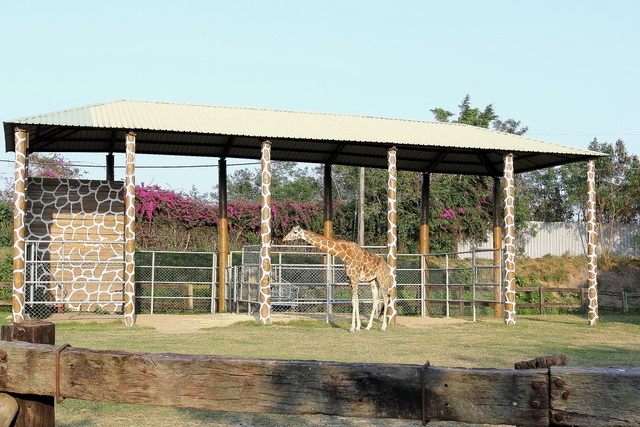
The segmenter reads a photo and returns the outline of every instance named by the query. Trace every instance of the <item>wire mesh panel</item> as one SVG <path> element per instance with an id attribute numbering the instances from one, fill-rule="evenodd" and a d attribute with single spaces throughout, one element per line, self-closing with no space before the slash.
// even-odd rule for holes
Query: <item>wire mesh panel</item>
<path id="1" fill-rule="evenodd" d="M 422 281 L 423 276 L 422 257 L 418 255 L 398 254 L 397 257 L 396 282 L 397 290 L 397 297 L 396 302 L 398 315 L 425 315 L 425 308 Z"/>
<path id="2" fill-rule="evenodd" d="M 54 313 L 69 311 L 76 311 L 100 313 L 117 313 L 122 311 L 123 295 L 123 242 L 28 240 L 25 267 L 25 310 L 28 317 L 43 319 Z"/>
<path id="3" fill-rule="evenodd" d="M 501 268 L 493 265 L 493 259 L 477 256 L 474 251 L 463 254 L 414 255 L 398 254 L 397 283 L 397 307 L 399 315 L 473 316 L 493 313 L 494 305 L 501 303 Z M 329 255 L 309 246 L 272 246 L 271 269 L 271 303 L 273 312 L 302 313 L 324 315 L 328 321 L 333 315 L 351 315 L 352 290 L 341 259 Z M 259 248 L 246 246 L 241 255 L 242 264 L 230 267 L 228 288 L 229 302 L 237 312 L 246 310 L 250 312 L 257 307 L 258 272 Z M 358 293 L 361 313 L 368 314 L 372 308 L 372 295 L 369 283 L 360 283 Z"/>
<path id="4" fill-rule="evenodd" d="M 259 274 L 257 265 L 239 265 L 227 267 L 227 295 L 229 300 L 226 305 L 236 313 L 243 312 L 253 313 L 259 304 L 259 284 L 258 280 Z"/>
<path id="5" fill-rule="evenodd" d="M 430 315 L 453 316 L 471 316 L 495 314 L 502 303 L 502 269 L 500 265 L 494 265 L 493 254 L 496 250 L 475 251 L 424 255 L 425 271 L 424 290 L 427 309 Z"/>
<path id="6" fill-rule="evenodd" d="M 217 270 L 217 254 L 210 252 L 183 252 L 137 251 L 136 256 L 136 295 L 137 313 L 212 313 L 215 309 Z"/>

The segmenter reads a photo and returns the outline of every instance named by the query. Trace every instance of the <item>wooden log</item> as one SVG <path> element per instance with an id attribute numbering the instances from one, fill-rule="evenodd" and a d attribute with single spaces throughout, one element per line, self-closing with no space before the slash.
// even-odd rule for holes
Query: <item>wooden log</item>
<path id="1" fill-rule="evenodd" d="M 516 370 L 531 369 L 548 368 L 552 366 L 566 366 L 566 355 L 562 354 L 556 354 L 549 356 L 544 356 L 534 359 L 526 361 L 518 362 L 513 365 Z"/>
<path id="2" fill-rule="evenodd" d="M 640 425 L 640 368 L 597 368 L 575 367 L 550 367 L 551 391 L 551 420 L 558 425 L 589 426 L 607 426 Z"/>
<path id="3" fill-rule="evenodd" d="M 0 326 L 0 332 L 3 341 L 18 341 L 42 344 L 55 344 L 55 326 L 52 322 L 34 321 L 30 321 Z"/>
<path id="4" fill-rule="evenodd" d="M 414 365 L 364 364 L 311 361 L 267 360 L 205 355 L 151 354 L 66 348 L 60 355 L 60 393 L 64 397 L 96 401 L 259 413 L 304 414 L 324 414 L 350 417 L 422 419 L 421 381 L 425 378 L 426 414 L 427 419 L 465 422 L 535 426 L 548 425 L 548 370 L 534 370 L 524 371 L 427 367 Z M 55 358 L 58 347 L 14 342 L 0 342 L 0 351 L 7 352 L 8 362 L 1 391 L 55 395 Z"/>
<path id="5" fill-rule="evenodd" d="M 55 427 L 55 408 L 53 395 L 46 395 L 42 393 L 26 391 L 12 394 L 17 402 L 19 409 L 13 427 Z M 2 339 L 6 341 L 49 344 L 55 344 L 55 325 L 50 322 L 35 321 L 1 325 L 0 330 Z M 0 386 L 6 379 L 4 371 L 12 361 L 6 352 L 0 351 Z M 25 361 L 26 365 L 30 365 L 29 361 Z M 56 371 L 54 367 L 49 373 Z"/>
<path id="6" fill-rule="evenodd" d="M 12 396 L 8 394 L 4 393 L 0 393 L 0 427 L 7 427 L 11 426 L 14 420 L 19 408 L 16 399 Z"/>

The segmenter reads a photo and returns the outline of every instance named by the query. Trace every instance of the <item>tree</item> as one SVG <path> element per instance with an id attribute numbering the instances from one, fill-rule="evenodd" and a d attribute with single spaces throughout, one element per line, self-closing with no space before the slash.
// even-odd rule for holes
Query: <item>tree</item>
<path id="1" fill-rule="evenodd" d="M 378 169 L 366 168 L 365 173 L 365 198 L 364 203 L 365 245 L 383 246 L 387 244 L 387 233 L 388 173 L 386 169 Z M 403 171 L 398 171 L 397 178 L 397 190 L 398 246 L 400 250 L 409 252 L 417 251 L 418 245 L 419 220 L 420 187 L 421 175 L 415 172 Z M 341 238 L 355 241 L 357 237 L 357 203 L 359 167 L 335 166 L 333 172 L 333 178 L 338 194 L 336 198 L 341 208 L 334 214 L 350 218 L 350 221 L 343 221 L 341 227 L 335 227 L 335 234 Z"/>
<path id="2" fill-rule="evenodd" d="M 73 179 L 82 177 L 86 172 L 73 165 L 70 161 L 57 153 L 48 154 L 40 153 L 34 153 L 29 155 L 28 164 L 28 175 L 31 177 L 62 178 Z"/>
<path id="3" fill-rule="evenodd" d="M 529 220 L 547 222 L 563 222 L 573 220 L 574 214 L 573 207 L 568 197 L 563 176 L 563 169 L 559 167 L 543 169 L 542 170 L 524 173 L 517 176 L 516 183 L 516 189 L 517 201 L 521 203 L 521 210 L 528 210 L 529 214 L 525 217 Z"/>
<path id="4" fill-rule="evenodd" d="M 31 153 L 28 158 L 28 166 L 27 171 L 28 177 L 63 178 L 74 179 L 81 178 L 87 172 L 72 164 L 69 160 L 57 153 Z M 3 177 L 4 187 L 1 191 L 0 197 L 7 203 L 12 203 L 14 196 L 14 185 L 13 174 Z"/>
<path id="5" fill-rule="evenodd" d="M 596 161 L 596 218 L 599 228 L 599 236 L 601 243 L 601 256 L 605 267 L 610 268 L 611 264 L 611 249 L 617 224 L 622 223 L 636 223 L 640 217 L 640 160 L 638 156 L 629 154 L 622 139 L 618 139 L 615 144 L 601 143 L 595 138 L 589 145 L 589 150 L 598 151 L 609 155 L 605 157 L 599 157 Z M 586 219 L 587 194 L 586 189 L 586 168 L 583 162 L 566 165 L 561 168 L 563 182 L 567 190 L 567 198 L 576 217 L 582 220 Z"/>
<path id="6" fill-rule="evenodd" d="M 498 117 L 493 110 L 492 104 L 488 104 L 482 112 L 477 108 L 471 108 L 470 99 L 470 95 L 467 94 L 459 106 L 460 111 L 457 120 L 454 120 L 453 123 L 461 123 L 481 127 L 488 128 L 492 122 L 498 119 Z M 434 109 L 430 110 L 438 122 L 450 122 L 449 118 L 455 114 L 451 112 L 438 107 Z"/>
<path id="7" fill-rule="evenodd" d="M 12 245 L 13 241 L 13 209 L 9 202 L 4 200 L 0 200 L 0 247 L 8 247 Z"/>
<path id="8" fill-rule="evenodd" d="M 432 211 L 430 224 L 431 234 L 431 246 L 434 251 L 455 251 L 460 240 L 465 239 L 474 242 L 484 241 L 491 228 L 492 184 L 490 177 L 480 176 L 446 175 L 436 174 L 432 176 Z M 513 119 L 501 121 L 495 111 L 492 104 L 487 105 L 483 110 L 471 107 L 470 96 L 466 95 L 459 106 L 458 118 L 451 123 L 459 123 L 488 128 L 492 126 L 495 130 L 522 135 L 527 131 L 528 127 L 520 127 L 520 122 Z M 454 113 L 440 108 L 430 110 L 439 122 L 449 122 Z M 516 221 L 521 224 L 527 217 L 526 212 L 516 197 Z M 518 235 L 523 234 L 523 227 L 518 227 Z"/>
<path id="9" fill-rule="evenodd" d="M 459 106 L 460 111 L 456 120 L 450 122 L 449 118 L 455 114 L 441 108 L 437 108 L 430 110 L 434 115 L 435 119 L 439 122 L 446 122 L 459 123 L 488 128 L 492 126 L 497 131 L 519 135 L 523 135 L 528 131 L 528 127 L 520 127 L 521 122 L 514 119 L 508 119 L 504 121 L 500 120 L 498 115 L 495 112 L 492 104 L 487 105 L 483 111 L 477 108 L 471 108 L 470 95 L 467 94 Z"/>
<path id="10" fill-rule="evenodd" d="M 318 173 L 314 173 L 312 169 L 301 167 L 295 162 L 273 162 L 271 170 L 272 175 L 271 186 L 271 194 L 272 200 L 288 200 L 298 202 L 318 201 L 322 199 L 322 182 Z M 260 170 L 240 169 L 228 178 L 227 191 L 229 200 L 240 200 L 259 201 L 261 196 L 260 192 L 261 182 Z"/>
<path id="11" fill-rule="evenodd" d="M 433 177 L 431 187 L 431 213 L 430 230 L 431 250 L 435 252 L 456 252 L 458 245 L 463 239 L 478 243 L 485 240 L 488 232 L 491 228 L 492 184 L 488 178 L 479 176 L 443 175 L 439 174 Z"/>
<path id="12" fill-rule="evenodd" d="M 80 178 L 87 172 L 70 163 L 70 161 L 57 153 L 48 154 L 38 153 L 29 154 L 27 172 L 29 177 L 66 178 Z M 13 176 L 9 177 L 4 177 L 5 184 L 3 189 L 0 192 L 0 246 L 6 246 L 11 245 L 13 238 L 12 234 L 13 228 L 13 211 L 14 185 Z"/>
<path id="13" fill-rule="evenodd" d="M 528 131 L 528 127 L 520 127 L 521 122 L 513 119 L 509 119 L 502 121 L 496 118 L 493 122 L 494 129 L 501 132 L 519 135 L 524 135 Z"/>

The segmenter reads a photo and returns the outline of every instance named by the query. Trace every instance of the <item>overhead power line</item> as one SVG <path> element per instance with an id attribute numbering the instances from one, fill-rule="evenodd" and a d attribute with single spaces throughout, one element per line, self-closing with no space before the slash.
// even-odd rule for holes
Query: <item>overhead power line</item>
<path id="1" fill-rule="evenodd" d="M 136 169 L 169 169 L 192 168 L 215 168 L 219 166 L 218 164 L 203 164 L 201 165 L 150 165 L 144 166 L 140 165 L 136 165 Z M 71 167 L 90 168 L 105 168 L 107 167 L 104 165 L 73 163 L 71 163 L 66 165 Z M 250 162 L 248 163 L 239 163 L 229 164 L 226 166 L 246 166 L 260 164 L 260 162 Z M 13 160 L 0 160 L 1 162 L 8 163 L 13 163 Z M 127 166 L 121 165 L 123 166 L 117 165 L 113 167 L 123 169 Z M 32 162 L 37 164 L 40 162 Z"/>

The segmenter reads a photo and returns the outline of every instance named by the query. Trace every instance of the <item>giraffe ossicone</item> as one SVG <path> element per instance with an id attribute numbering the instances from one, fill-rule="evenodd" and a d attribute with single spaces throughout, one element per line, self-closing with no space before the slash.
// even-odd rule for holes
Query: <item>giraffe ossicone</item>
<path id="1" fill-rule="evenodd" d="M 373 302 L 372 310 L 366 330 L 371 328 L 374 316 L 380 313 L 380 300 L 384 302 L 382 331 L 386 330 L 387 324 L 387 312 L 390 301 L 389 289 L 393 282 L 389 265 L 379 256 L 365 250 L 354 242 L 329 238 L 303 229 L 299 226 L 295 226 L 284 238 L 283 241 L 304 240 L 326 253 L 336 256 L 344 261 L 345 270 L 350 282 L 352 291 L 352 320 L 350 332 L 360 331 L 361 323 L 359 309 L 358 288 L 360 282 L 368 282 L 371 287 Z"/>

